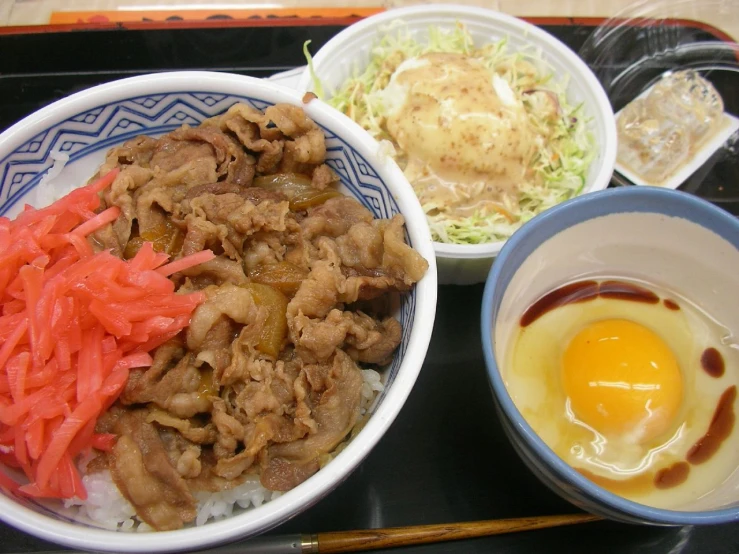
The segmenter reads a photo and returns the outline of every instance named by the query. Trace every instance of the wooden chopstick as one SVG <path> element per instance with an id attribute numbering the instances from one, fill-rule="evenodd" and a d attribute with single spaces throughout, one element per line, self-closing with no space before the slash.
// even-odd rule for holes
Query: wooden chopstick
<path id="1" fill-rule="evenodd" d="M 265 535 L 219 547 L 213 549 L 199 550 L 191 554 L 333 554 L 434 543 L 570 525 L 603 519 L 589 514 L 573 514 L 457 523 L 413 526 L 379 529 L 321 533 L 315 534 Z M 51 551 L 36 552 L 33 554 L 86 554 L 77 550 L 55 550 Z"/>
<path id="2" fill-rule="evenodd" d="M 432 543 L 472 538 L 569 525 L 601 520 L 602 518 L 589 514 L 572 514 L 570 515 L 559 515 L 443 524 L 423 525 L 380 529 L 322 533 L 302 536 L 301 554 L 334 554 Z"/>

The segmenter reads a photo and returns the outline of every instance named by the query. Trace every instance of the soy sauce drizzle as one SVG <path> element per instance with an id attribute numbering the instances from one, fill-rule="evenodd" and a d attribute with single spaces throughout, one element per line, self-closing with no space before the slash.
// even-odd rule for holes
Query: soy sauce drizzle
<path id="1" fill-rule="evenodd" d="M 671 310 L 676 311 L 680 310 L 680 306 L 673 300 L 667 298 L 663 300 L 663 303 L 665 307 Z"/>
<path id="2" fill-rule="evenodd" d="M 689 450 L 684 461 L 678 461 L 653 473 L 646 473 L 627 479 L 617 480 L 597 475 L 583 468 L 575 468 L 579 473 L 599 485 L 617 494 L 640 490 L 653 486 L 658 489 L 667 489 L 681 485 L 688 479 L 690 472 L 690 465 L 698 465 L 712 458 L 732 432 L 736 419 L 733 405 L 737 396 L 737 385 L 726 389 L 719 399 L 713 417 L 705 434 Z M 662 299 L 651 290 L 629 282 L 611 280 L 600 282 L 592 280 L 582 280 L 564 285 L 542 296 L 525 311 L 520 320 L 520 326 L 526 327 L 550 311 L 568 304 L 590 301 L 598 297 L 631 301 L 650 304 L 663 303 L 664 307 L 670 310 L 677 311 L 682 309 L 676 301 L 668 298 Z M 725 373 L 725 362 L 720 352 L 712 346 L 703 351 L 701 358 L 701 367 L 711 376 L 717 378 Z"/>
<path id="3" fill-rule="evenodd" d="M 687 480 L 690 472 L 690 465 L 684 461 L 678 461 L 671 465 L 657 471 L 648 471 L 623 479 L 614 479 L 595 474 L 583 468 L 575 468 L 579 473 L 596 484 L 616 494 L 622 495 L 641 494 L 649 490 L 653 487 L 659 489 L 667 489 L 679 486 Z"/>
<path id="4" fill-rule="evenodd" d="M 737 387 L 734 385 L 724 391 L 720 398 L 708 429 L 705 435 L 698 440 L 695 444 L 688 452 L 686 458 L 689 463 L 696 465 L 703 463 L 711 459 L 718 450 L 721 445 L 729 436 L 733 428 L 735 421 L 735 416 L 733 405 L 737 395 Z"/>
<path id="5" fill-rule="evenodd" d="M 667 489 L 675 487 L 681 484 L 687 480 L 690 470 L 689 464 L 683 461 L 675 463 L 671 466 L 662 469 L 657 472 L 654 479 L 654 484 L 657 489 Z"/>
<path id="6" fill-rule="evenodd" d="M 520 320 L 520 325 L 524 327 L 528 326 L 546 313 L 558 307 L 573 303 L 588 301 L 598 297 L 599 283 L 595 281 L 579 281 L 562 286 L 550 292 L 539 299 L 525 311 Z"/>
<path id="7" fill-rule="evenodd" d="M 631 283 L 614 280 L 600 282 L 589 280 L 585 280 L 568 284 L 549 292 L 534 303 L 525 311 L 520 320 L 520 326 L 526 327 L 553 309 L 569 304 L 589 301 L 599 297 L 653 304 L 659 303 L 660 299 L 653 291 Z"/>
<path id="8" fill-rule="evenodd" d="M 650 304 L 654 304 L 659 303 L 660 299 L 655 293 L 648 289 L 634 284 L 620 281 L 605 281 L 600 284 L 599 293 L 599 297 L 633 301 Z"/>
<path id="9" fill-rule="evenodd" d="M 702 353 L 700 361 L 701 362 L 701 366 L 709 376 L 716 378 L 723 376 L 725 369 L 725 364 L 721 353 L 716 348 L 710 347 Z"/>

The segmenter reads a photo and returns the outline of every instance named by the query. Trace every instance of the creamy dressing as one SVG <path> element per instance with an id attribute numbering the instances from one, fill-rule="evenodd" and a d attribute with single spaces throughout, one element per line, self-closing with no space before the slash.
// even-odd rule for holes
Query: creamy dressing
<path id="1" fill-rule="evenodd" d="M 387 113 L 386 127 L 390 135 L 407 156 L 406 174 L 423 204 L 452 215 L 468 216 L 477 213 L 500 212 L 502 206 L 517 197 L 518 188 L 528 175 L 527 171 L 536 143 L 523 103 L 515 94 L 506 81 L 487 68 L 479 59 L 453 53 L 431 53 L 404 61 L 393 74 L 381 97 Z"/>

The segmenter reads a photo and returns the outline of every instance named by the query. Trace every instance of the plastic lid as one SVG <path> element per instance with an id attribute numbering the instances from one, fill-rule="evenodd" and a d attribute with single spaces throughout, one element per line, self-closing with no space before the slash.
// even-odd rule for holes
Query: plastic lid
<path id="1" fill-rule="evenodd" d="M 674 2 L 662 1 L 644 1 L 634 4 L 599 26 L 586 41 L 579 54 L 591 67 L 601 82 L 616 113 L 621 110 L 666 75 L 681 70 L 692 69 L 710 82 L 722 96 L 725 114 L 739 116 L 739 45 L 725 32 L 701 20 L 709 14 L 713 21 L 720 21 L 723 13 L 735 19 L 736 3 L 729 0 L 704 0 L 700 2 L 680 0 Z M 739 132 L 732 132 L 726 140 L 721 141 L 703 163 L 696 163 L 678 188 L 697 195 L 739 215 Z M 629 178 L 617 172 L 613 179 L 618 184 L 634 184 Z"/>

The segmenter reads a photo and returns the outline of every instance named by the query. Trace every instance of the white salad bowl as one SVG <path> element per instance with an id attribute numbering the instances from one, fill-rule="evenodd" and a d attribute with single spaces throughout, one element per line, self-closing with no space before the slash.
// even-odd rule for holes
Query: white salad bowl
<path id="1" fill-rule="evenodd" d="M 384 391 L 377 398 L 366 426 L 329 464 L 299 486 L 262 505 L 245 510 L 235 509 L 232 516 L 175 531 L 132 533 L 111 531 L 73 520 L 61 503 L 16 497 L 4 490 L 0 495 L 0 519 L 17 528 L 47 540 L 75 548 L 109 552 L 169 552 L 200 549 L 248 537 L 270 529 L 312 505 L 338 485 L 362 462 L 396 417 L 413 386 L 423 362 L 433 328 L 437 286 L 434 253 L 429 230 L 419 202 L 397 166 L 377 156 L 374 142 L 360 127 L 341 114 L 319 102 L 302 103 L 302 95 L 266 81 L 229 74 L 201 72 L 180 72 L 134 77 L 88 89 L 39 110 L 0 135 L 0 215 L 13 217 L 25 203 L 35 203 L 38 199 L 58 196 L 84 183 L 96 172 L 108 149 L 140 134 L 161 135 L 187 123 L 194 126 L 206 118 L 225 112 L 233 103 L 244 102 L 260 109 L 276 103 L 298 104 L 326 132 L 327 162 L 340 177 L 344 192 L 354 196 L 377 217 L 387 218 L 400 212 L 406 218 L 407 240 L 430 264 L 424 278 L 402 300 L 397 315 L 403 326 L 402 341 L 390 365 L 383 372 Z M 53 178 L 39 190 L 39 181 L 53 167 Z"/>
<path id="2" fill-rule="evenodd" d="M 585 63 L 567 46 L 543 30 L 523 20 L 488 9 L 458 5 L 436 4 L 393 9 L 367 18 L 343 30 L 323 46 L 313 57 L 313 70 L 305 68 L 298 85 L 299 92 L 314 91 L 314 77 L 320 81 L 326 100 L 349 78 L 362 71 L 368 65 L 372 50 L 379 38 L 400 21 L 415 40 L 424 41 L 428 38 L 430 26 L 450 31 L 459 23 L 464 24 L 478 47 L 507 37 L 510 52 L 526 50 L 539 52 L 543 63 L 550 67 L 554 80 L 567 79 L 566 95 L 570 105 L 583 104 L 584 113 L 594 140 L 596 150 L 580 194 L 605 189 L 609 184 L 615 163 L 617 134 L 613 112 L 609 100 L 600 83 Z M 506 241 L 473 245 L 463 245 L 434 242 L 440 284 L 471 284 L 485 281 L 491 264 Z"/>

